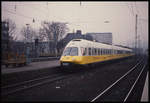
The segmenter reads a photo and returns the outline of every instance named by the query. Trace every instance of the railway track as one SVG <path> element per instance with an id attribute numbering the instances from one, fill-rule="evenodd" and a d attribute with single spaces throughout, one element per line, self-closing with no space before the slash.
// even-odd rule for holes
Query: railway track
<path id="1" fill-rule="evenodd" d="M 73 76 L 73 74 L 78 74 L 83 72 L 86 70 L 80 70 L 80 72 L 75 71 L 73 72 L 67 72 L 59 73 L 48 76 L 43 76 L 41 77 L 28 80 L 26 80 L 22 82 L 11 84 L 1 87 L 2 92 L 2 96 L 5 96 L 10 95 L 14 93 L 29 89 L 35 87 L 48 83 L 50 83 L 60 80 L 67 78 L 71 76 Z"/>
<path id="2" fill-rule="evenodd" d="M 81 70 L 79 71 L 81 72 L 77 71 L 79 72 L 74 72 L 68 73 L 64 75 L 64 73 L 62 73 L 54 74 L 50 76 L 46 76 L 34 79 L 29 80 L 22 82 L 9 85 L 2 87 L 1 88 L 2 92 L 2 96 L 5 96 L 17 93 L 22 91 L 25 90 L 35 87 L 48 83 L 50 83 L 60 80 L 73 76 L 73 74 L 79 74 L 83 72 L 93 71 L 91 70 L 93 69 L 86 69 L 84 70 L 85 69 Z"/>
<path id="3" fill-rule="evenodd" d="M 143 72 L 147 64 L 145 63 L 144 62 L 144 57 L 142 60 L 138 62 L 138 63 L 122 76 L 117 80 L 109 86 L 98 95 L 94 98 L 91 100 L 90 100 L 91 102 L 104 101 L 124 101 L 122 102 L 131 101 L 127 99 L 129 98 L 129 97 L 132 92 L 132 91 L 137 83 L 137 82 L 141 76 L 141 75 Z"/>
<path id="4" fill-rule="evenodd" d="M 47 76 L 46 76 L 30 80 L 29 80 L 22 82 L 9 85 L 2 87 L 1 86 L 2 92 L 2 96 L 10 95 L 11 94 L 25 90 L 31 88 L 42 85 L 44 84 L 53 82 L 59 80 L 63 79 L 67 77 L 71 76 L 71 74 L 61 75 L 63 74 L 53 74 L 55 75 Z"/>

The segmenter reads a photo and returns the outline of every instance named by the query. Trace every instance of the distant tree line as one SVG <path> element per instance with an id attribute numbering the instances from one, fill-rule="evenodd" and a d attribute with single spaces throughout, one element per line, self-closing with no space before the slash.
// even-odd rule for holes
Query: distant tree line
<path id="1" fill-rule="evenodd" d="M 20 36 L 21 34 L 23 37 L 22 43 L 23 42 L 33 42 L 34 40 L 34 39 L 38 38 L 39 40 L 39 42 L 48 41 L 49 43 L 53 42 L 54 46 L 54 49 L 57 56 L 58 48 L 59 50 L 58 45 L 60 43 L 58 43 L 66 33 L 69 29 L 67 26 L 67 23 L 62 22 L 48 21 L 45 20 L 41 22 L 41 26 L 37 31 L 33 29 L 34 28 L 30 26 L 26 26 L 26 25 L 21 28 Z M 16 25 L 14 21 L 10 19 L 5 19 L 4 21 L 8 22 L 9 24 L 9 40 L 10 42 L 14 42 L 17 41 L 18 37 L 18 36 L 16 32 L 17 30 Z"/>

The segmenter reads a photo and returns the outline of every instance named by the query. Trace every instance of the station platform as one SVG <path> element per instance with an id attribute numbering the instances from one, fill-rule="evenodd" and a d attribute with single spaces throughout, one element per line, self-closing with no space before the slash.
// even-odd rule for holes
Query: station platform
<path id="1" fill-rule="evenodd" d="M 18 72 L 27 71 L 35 70 L 42 69 L 50 68 L 60 66 L 60 64 L 59 60 L 51 60 L 49 61 L 45 61 L 37 62 L 33 62 L 25 66 L 19 67 L 7 67 L 7 69 L 4 65 L 2 66 L 1 67 L 1 74 L 6 74 Z"/>
<path id="2" fill-rule="evenodd" d="M 149 92 L 148 94 L 149 91 L 148 89 L 149 87 L 148 83 L 149 79 L 148 81 L 149 77 L 148 79 L 149 75 L 149 71 L 147 74 L 147 75 L 144 87 L 141 99 L 141 102 L 148 102 Z"/>

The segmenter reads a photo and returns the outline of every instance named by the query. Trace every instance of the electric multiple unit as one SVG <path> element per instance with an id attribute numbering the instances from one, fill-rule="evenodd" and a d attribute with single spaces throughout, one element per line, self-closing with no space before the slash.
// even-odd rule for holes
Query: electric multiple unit
<path id="1" fill-rule="evenodd" d="M 74 64 L 81 65 L 86 65 L 95 63 L 105 61 L 116 59 L 127 57 L 134 55 L 131 49 L 121 47 L 117 46 L 110 45 L 97 42 L 90 41 L 82 39 L 74 39 L 70 41 L 66 46 L 60 59 L 61 66 L 66 66 Z"/>

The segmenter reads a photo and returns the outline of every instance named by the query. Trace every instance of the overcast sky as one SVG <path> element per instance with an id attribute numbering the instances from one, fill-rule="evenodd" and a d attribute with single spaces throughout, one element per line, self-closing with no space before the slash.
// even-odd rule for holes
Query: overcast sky
<path id="1" fill-rule="evenodd" d="M 22 38 L 19 32 L 20 29 L 28 23 L 29 24 L 33 27 L 33 28 L 38 29 L 42 20 L 54 21 L 67 22 L 69 23 L 68 26 L 70 30 L 69 32 L 73 32 L 73 30 L 82 30 L 82 33 L 93 32 L 112 32 L 113 36 L 113 41 L 115 44 L 119 44 L 128 46 L 132 47 L 135 45 L 133 45 L 135 41 L 135 14 L 138 14 L 138 35 L 140 35 L 142 46 L 147 47 L 148 47 L 148 2 L 81 2 L 81 4 L 78 0 L 78 2 L 3 2 L 1 3 L 2 7 L 2 20 L 7 18 L 11 18 L 16 23 L 18 30 L 18 36 L 20 40 Z M 32 22 L 33 18 L 35 19 L 35 23 Z M 105 23 L 105 21 L 109 21 L 109 23 Z"/>

